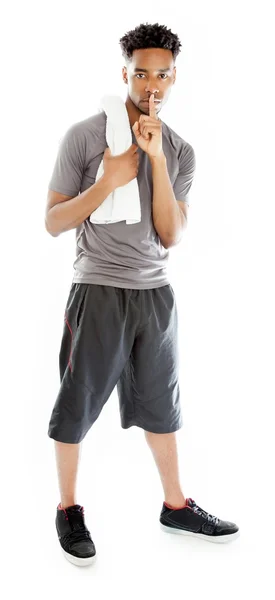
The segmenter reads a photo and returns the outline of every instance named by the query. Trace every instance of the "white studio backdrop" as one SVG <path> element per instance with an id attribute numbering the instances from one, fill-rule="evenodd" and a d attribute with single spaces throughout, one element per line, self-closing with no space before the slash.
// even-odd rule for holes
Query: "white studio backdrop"
<path id="1" fill-rule="evenodd" d="M 50 594 L 53 586 L 59 596 L 59 575 L 74 573 L 78 586 L 61 585 L 67 596 L 79 591 L 79 577 L 89 576 L 99 599 L 112 594 L 122 597 L 166 598 L 168 593 L 191 592 L 194 598 L 231 598 L 238 588 L 240 598 L 244 590 L 272 597 L 271 560 L 274 440 L 274 245 L 274 95 L 273 87 L 274 48 L 270 2 L 182 2 L 176 5 L 120 2 L 99 4 L 81 1 L 77 2 L 18 3 L 6 13 L 3 110 L 2 127 L 2 318 L 3 494 L 9 525 L 5 539 L 10 551 L 5 570 L 12 573 L 11 591 L 28 583 L 28 594 L 34 594 L 34 580 Z M 223 546 L 165 535 L 157 527 L 163 496 L 159 475 L 141 429 L 121 430 L 116 388 L 111 395 L 100 416 L 84 440 L 78 476 L 78 502 L 84 505 L 88 522 L 98 553 L 98 561 L 92 570 L 77 570 L 61 557 L 54 521 L 59 495 L 53 441 L 47 435 L 48 423 L 59 386 L 58 357 L 62 333 L 64 309 L 72 280 L 75 251 L 75 230 L 52 239 L 43 226 L 48 184 L 62 136 L 71 125 L 97 112 L 100 97 L 108 92 L 126 97 L 127 89 L 122 80 L 123 61 L 118 40 L 127 31 L 145 22 L 165 24 L 179 35 L 183 46 L 176 62 L 178 79 L 160 117 L 195 148 L 196 172 L 191 190 L 188 224 L 181 243 L 170 250 L 169 277 L 175 291 L 178 306 L 181 368 L 180 381 L 184 424 L 178 435 L 180 469 L 183 492 L 211 513 L 239 524 L 242 535 L 235 543 Z"/>

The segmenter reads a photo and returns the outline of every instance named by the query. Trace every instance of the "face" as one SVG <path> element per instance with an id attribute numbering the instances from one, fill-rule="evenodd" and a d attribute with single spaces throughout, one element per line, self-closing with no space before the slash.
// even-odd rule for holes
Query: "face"
<path id="1" fill-rule="evenodd" d="M 131 62 L 127 68 L 123 66 L 123 79 L 128 85 L 128 97 L 139 111 L 144 114 L 149 115 L 149 96 L 153 93 L 155 97 L 157 114 L 167 101 L 176 78 L 176 67 L 174 67 L 173 55 L 170 50 L 154 48 L 134 50 Z"/>

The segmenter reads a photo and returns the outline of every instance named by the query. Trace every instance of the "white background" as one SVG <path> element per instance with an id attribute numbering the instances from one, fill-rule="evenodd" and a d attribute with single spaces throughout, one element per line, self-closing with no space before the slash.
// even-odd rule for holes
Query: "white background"
<path id="1" fill-rule="evenodd" d="M 15 2 L 2 16 L 2 105 L 1 250 L 2 264 L 1 323 L 2 523 L 1 532 L 2 566 L 9 586 L 7 596 L 25 592 L 30 596 L 74 597 L 91 592 L 97 598 L 167 598 L 167 594 L 197 598 L 240 598 L 243 594 L 271 598 L 275 592 L 271 567 L 274 526 L 274 296 L 274 22 L 271 15 L 272 2 L 194 0 L 177 4 L 138 2 L 93 3 L 80 0 L 76 2 Z M 128 94 L 122 79 L 123 62 L 118 38 L 145 21 L 166 25 L 179 36 L 183 46 L 176 62 L 178 79 L 160 117 L 195 148 L 197 172 L 191 189 L 188 225 L 180 245 L 170 250 L 169 277 L 176 294 L 179 317 L 181 370 L 180 379 L 184 425 L 178 434 L 180 470 L 183 492 L 212 514 L 238 523 L 242 535 L 233 544 L 221 545 L 161 532 L 158 520 L 164 496 L 159 475 L 141 428 L 121 429 L 116 388 L 83 443 L 76 500 L 85 507 L 86 520 L 97 549 L 97 562 L 92 568 L 80 569 L 67 562 L 61 554 L 54 523 L 59 496 L 53 441 L 47 435 L 48 423 L 59 387 L 58 358 L 64 310 L 73 274 L 72 267 L 75 256 L 75 230 L 52 239 L 43 226 L 48 184 L 61 138 L 71 125 L 97 112 L 99 99 L 104 93 Z M 92 579 L 86 587 L 79 580 L 87 576 Z"/>

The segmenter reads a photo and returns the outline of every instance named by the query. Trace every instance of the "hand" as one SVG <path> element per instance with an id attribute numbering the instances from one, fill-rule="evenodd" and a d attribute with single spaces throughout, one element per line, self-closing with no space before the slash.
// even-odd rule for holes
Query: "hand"
<path id="1" fill-rule="evenodd" d="M 132 128 L 138 144 L 142 150 L 148 154 L 150 158 L 157 157 L 163 154 L 162 143 L 162 125 L 156 114 L 156 108 L 154 102 L 154 94 L 151 94 L 149 100 L 149 116 L 145 115 L 141 115 L 138 121 L 135 122 Z"/>
<path id="2" fill-rule="evenodd" d="M 106 177 L 111 182 L 113 189 L 126 185 L 128 183 L 137 176 L 138 172 L 139 162 L 138 146 L 136 144 L 132 144 L 125 153 L 117 155 L 112 155 L 109 147 L 107 147 L 104 153 L 103 160 L 104 177 Z"/>

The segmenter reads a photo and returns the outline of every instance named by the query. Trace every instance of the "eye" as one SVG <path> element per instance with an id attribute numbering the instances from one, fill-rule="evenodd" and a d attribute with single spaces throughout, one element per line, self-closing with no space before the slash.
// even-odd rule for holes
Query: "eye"
<path id="1" fill-rule="evenodd" d="M 169 75 L 162 73 L 164 74 L 160 74 L 161 77 L 163 77 L 167 78 L 168 76 Z M 139 75 L 144 76 L 144 74 L 142 73 L 138 73 L 140 74 L 136 74 L 136 77 L 139 77 Z"/>

